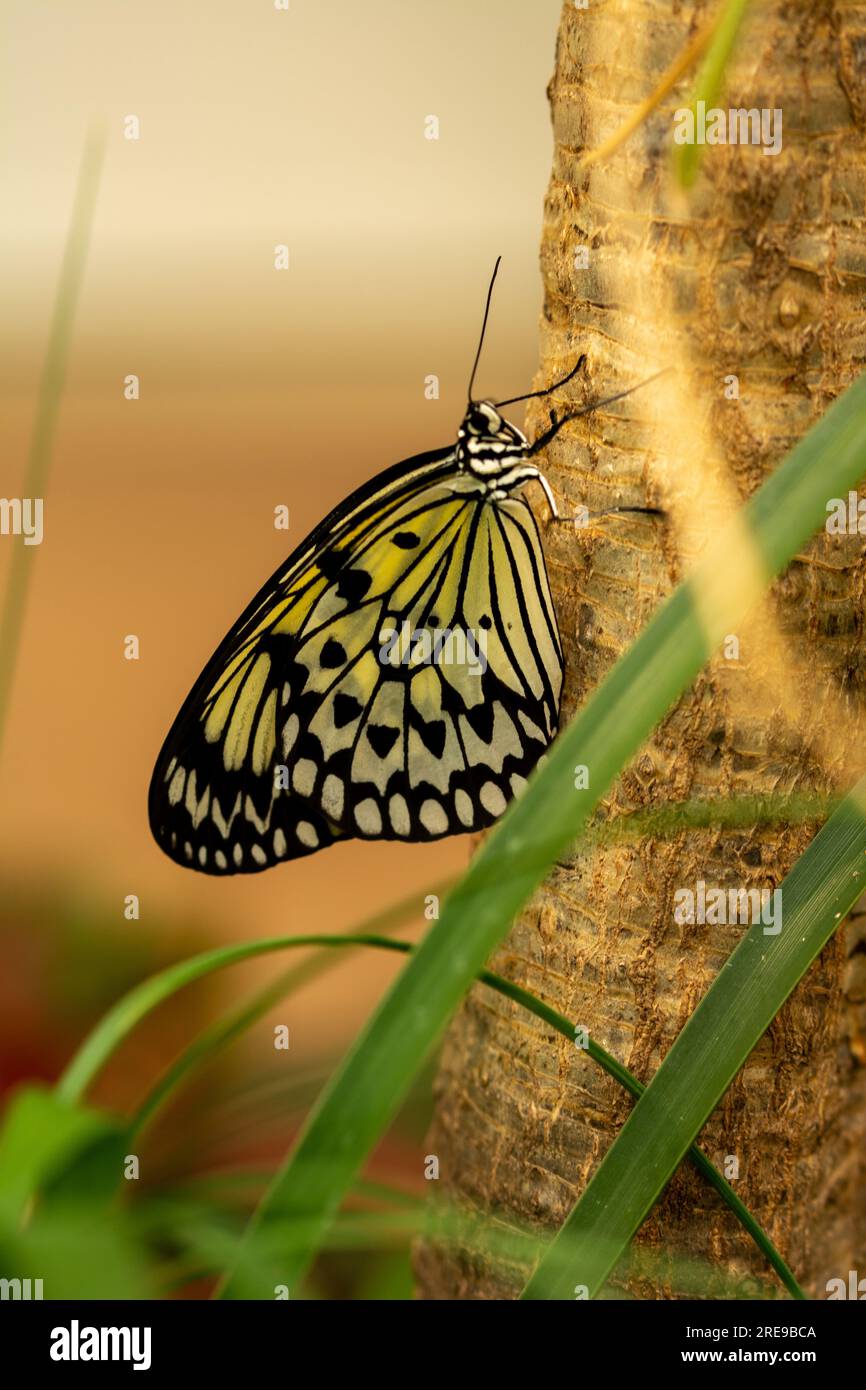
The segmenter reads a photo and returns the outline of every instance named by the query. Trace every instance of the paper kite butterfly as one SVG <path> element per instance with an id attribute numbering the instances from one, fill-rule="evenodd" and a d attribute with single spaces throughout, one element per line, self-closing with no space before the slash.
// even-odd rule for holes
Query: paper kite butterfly
<path id="1" fill-rule="evenodd" d="M 178 714 L 156 763 L 149 792 L 149 824 L 160 847 L 180 865 L 216 875 L 255 872 L 348 838 L 426 841 L 491 825 L 520 790 L 557 731 L 562 675 L 562 652 L 537 525 L 519 490 L 532 480 L 542 485 L 554 516 L 557 510 L 547 481 L 531 460 L 577 412 L 559 418 L 533 444 L 499 413 L 502 405 L 471 398 L 484 332 L 483 327 L 470 383 L 467 409 L 454 444 L 401 462 L 356 490 L 322 521 L 257 594 L 210 659 Z M 546 395 L 573 377 L 583 358 L 565 378 L 537 395 Z M 486 297 L 485 324 L 498 262 Z"/>

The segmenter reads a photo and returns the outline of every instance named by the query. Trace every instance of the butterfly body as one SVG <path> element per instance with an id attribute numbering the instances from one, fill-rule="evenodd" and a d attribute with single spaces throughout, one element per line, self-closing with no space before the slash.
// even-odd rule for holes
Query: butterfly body
<path id="1" fill-rule="evenodd" d="M 181 865 L 214 874 L 258 871 L 347 837 L 420 841 L 491 825 L 518 792 L 556 732 L 562 675 L 561 649 L 536 522 L 519 489 L 540 476 L 525 437 L 488 402 L 470 402 L 455 444 L 399 463 L 359 489 L 327 516 L 260 590 L 209 661 L 172 726 L 154 770 L 149 797 L 150 826 L 159 845 Z"/>

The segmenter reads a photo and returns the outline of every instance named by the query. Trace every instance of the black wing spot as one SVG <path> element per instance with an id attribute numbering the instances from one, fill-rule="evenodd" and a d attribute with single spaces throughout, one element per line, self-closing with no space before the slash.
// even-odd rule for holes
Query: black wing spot
<path id="1" fill-rule="evenodd" d="M 320 664 L 323 669 L 334 669 L 345 665 L 348 659 L 347 654 L 343 646 L 331 637 L 323 645 L 320 656 Z"/>
<path id="2" fill-rule="evenodd" d="M 344 727 L 358 718 L 362 711 L 363 707 L 359 701 L 353 696 L 342 693 L 337 693 L 334 698 L 333 705 L 333 719 L 335 727 L 339 729 Z"/>
<path id="3" fill-rule="evenodd" d="M 402 549 L 408 550 L 416 548 L 420 543 L 420 537 L 415 533 L 408 531 L 400 531 L 395 534 L 392 539 L 392 543 Z"/>
<path id="4" fill-rule="evenodd" d="M 492 619 L 487 615 L 483 615 L 479 621 L 481 627 L 485 629 L 490 629 L 492 625 Z"/>
<path id="5" fill-rule="evenodd" d="M 340 572 L 345 562 L 345 557 L 338 551 L 333 549 L 327 550 L 321 552 L 316 561 L 319 570 L 324 577 L 329 580 L 335 579 Z"/>
<path id="6" fill-rule="evenodd" d="M 446 737 L 446 726 L 444 720 L 439 719 L 427 722 L 417 716 L 412 721 L 413 726 L 417 731 L 426 749 L 436 758 L 441 758 L 444 750 Z"/>
<path id="7" fill-rule="evenodd" d="M 351 603 L 358 603 L 364 598 L 372 582 L 372 575 L 361 569 L 349 569 L 342 575 L 337 590 L 337 596 Z"/>
<path id="8" fill-rule="evenodd" d="M 465 714 L 470 726 L 481 741 L 487 744 L 491 742 L 493 733 L 494 715 L 493 705 L 485 701 L 465 710 Z"/>
<path id="9" fill-rule="evenodd" d="M 367 729 L 367 737 L 371 746 L 378 757 L 383 760 L 387 757 L 394 745 L 399 735 L 399 729 L 391 726 L 370 724 Z"/>

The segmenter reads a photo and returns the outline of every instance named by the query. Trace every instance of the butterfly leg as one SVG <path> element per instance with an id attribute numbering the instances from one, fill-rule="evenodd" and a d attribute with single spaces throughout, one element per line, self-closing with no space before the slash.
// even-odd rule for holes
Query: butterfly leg
<path id="1" fill-rule="evenodd" d="M 537 475 L 537 480 L 542 488 L 551 511 L 551 520 L 555 522 L 566 522 L 572 519 L 560 515 L 552 489 L 545 475 L 540 472 Z"/>
<path id="2" fill-rule="evenodd" d="M 639 506 L 618 506 L 604 509 L 597 512 L 591 512 L 584 506 L 579 506 L 576 512 L 570 515 L 561 515 L 547 479 L 539 473 L 538 480 L 544 491 L 551 511 L 551 523 L 568 525 L 580 529 L 586 526 L 592 521 L 611 515 L 622 514 L 637 514 L 662 517 L 667 514 L 660 508 Z"/>
<path id="3" fill-rule="evenodd" d="M 543 473 L 531 465 L 525 465 L 513 471 L 508 481 L 510 486 L 524 482 L 537 481 L 541 487 L 550 508 L 551 522 L 580 528 L 601 517 L 616 514 L 639 514 L 659 516 L 667 515 L 660 508 L 637 506 L 621 506 L 609 508 L 593 513 L 581 505 L 574 514 L 564 515 L 560 513 L 550 483 Z M 506 489 L 502 489 L 501 495 L 506 495 Z M 493 496 L 498 496 L 494 491 Z"/>

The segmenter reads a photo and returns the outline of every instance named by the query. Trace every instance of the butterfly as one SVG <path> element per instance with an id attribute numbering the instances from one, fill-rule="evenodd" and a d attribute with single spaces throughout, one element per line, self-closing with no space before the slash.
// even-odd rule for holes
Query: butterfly
<path id="1" fill-rule="evenodd" d="M 257 593 L 205 666 L 169 731 L 155 766 L 149 793 L 150 828 L 161 849 L 182 866 L 217 875 L 256 872 L 349 838 L 425 841 L 488 827 L 520 792 L 557 731 L 563 671 L 562 649 L 537 523 L 520 490 L 534 480 L 542 486 L 554 517 L 559 516 L 550 487 L 534 460 L 568 420 L 606 401 L 560 417 L 533 443 L 500 413 L 502 406 L 552 392 L 572 379 L 586 359 L 547 389 L 498 403 L 471 397 L 499 260 L 490 282 L 465 413 L 454 443 L 398 463 L 353 492 L 322 521 Z"/>

